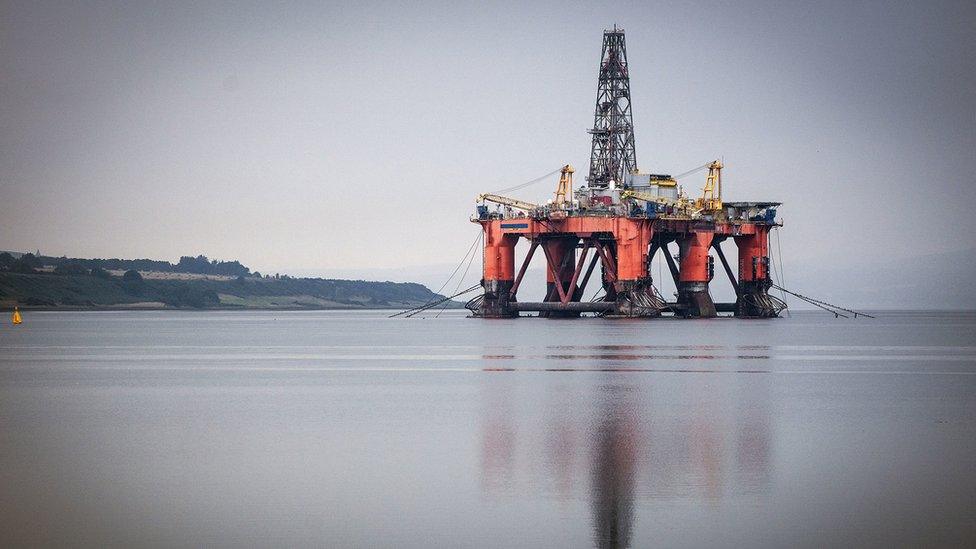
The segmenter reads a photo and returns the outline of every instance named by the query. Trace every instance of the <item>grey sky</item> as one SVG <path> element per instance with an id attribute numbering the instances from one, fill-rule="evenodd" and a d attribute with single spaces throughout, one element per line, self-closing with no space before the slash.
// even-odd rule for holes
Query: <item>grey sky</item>
<path id="1" fill-rule="evenodd" d="M 825 261 L 843 268 L 879 259 L 972 250 L 976 196 L 976 9 L 972 3 L 749 2 L 702 5 L 600 3 L 539 5 L 464 3 L 391 4 L 69 3 L 2 2 L 0 12 L 0 249 L 33 250 L 55 255 L 174 258 L 189 252 L 236 260 L 263 271 L 399 268 L 456 262 L 478 232 L 468 220 L 476 193 L 522 183 L 568 162 L 585 171 L 602 29 L 615 23 L 627 30 L 639 167 L 647 171 L 679 173 L 719 156 L 725 159 L 725 198 L 782 200 L 784 258 L 797 267 Z M 542 201 L 555 187 L 555 178 L 519 196 Z M 684 182 L 689 191 L 703 182 L 704 175 Z"/>

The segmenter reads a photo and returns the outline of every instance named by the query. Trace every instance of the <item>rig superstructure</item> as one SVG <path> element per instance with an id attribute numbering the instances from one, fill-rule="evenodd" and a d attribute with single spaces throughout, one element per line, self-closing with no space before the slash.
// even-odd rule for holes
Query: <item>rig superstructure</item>
<path id="1" fill-rule="evenodd" d="M 720 312 L 730 312 L 739 317 L 776 317 L 786 304 L 770 295 L 769 231 L 782 223 L 775 221 L 778 202 L 722 202 L 721 163 L 715 160 L 693 171 L 708 170 L 701 196 L 693 199 L 686 196 L 676 180 L 682 176 L 642 173 L 637 168 L 624 30 L 615 28 L 604 32 L 592 137 L 591 159 L 585 186 L 573 190 L 573 167 L 563 166 L 554 198 L 541 205 L 494 194 L 480 194 L 476 217 L 471 219 L 482 226 L 484 240 L 483 293 L 467 305 L 476 316 L 491 318 L 517 317 L 520 312 L 531 311 L 552 317 L 592 313 L 628 317 L 655 317 L 667 312 L 684 317 L 714 317 Z M 546 260 L 547 292 L 542 301 L 518 301 L 518 290 L 533 257 L 540 248 Z M 676 301 L 668 303 L 655 288 L 650 266 L 656 253 L 662 253 L 678 291 Z M 714 250 L 737 294 L 735 303 L 714 303 L 708 289 L 716 268 L 710 250 Z M 599 263 L 603 297 L 596 301 L 582 301 L 583 293 Z M 731 238 L 737 247 L 738 265 L 735 273 L 720 245 Z M 523 263 L 516 269 L 516 245 L 524 238 L 530 244 Z M 678 246 L 677 263 L 671 253 L 671 244 Z"/>

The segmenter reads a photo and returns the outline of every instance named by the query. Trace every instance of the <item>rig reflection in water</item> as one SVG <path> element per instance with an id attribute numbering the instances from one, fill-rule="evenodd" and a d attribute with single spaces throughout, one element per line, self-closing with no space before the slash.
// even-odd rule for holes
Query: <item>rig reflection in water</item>
<path id="1" fill-rule="evenodd" d="M 486 496 L 504 498 L 522 491 L 536 491 L 562 502 L 585 500 L 591 509 L 593 542 L 601 548 L 651 544 L 652 540 L 633 540 L 635 525 L 642 519 L 641 505 L 662 500 L 685 501 L 706 505 L 727 498 L 747 497 L 765 494 L 770 485 L 771 438 L 768 377 L 760 374 L 722 378 L 721 384 L 707 374 L 616 371 L 606 364 L 597 364 L 580 372 L 500 372 L 482 386 L 484 408 L 481 441 L 482 489 Z M 551 376 L 543 395 L 525 395 L 527 385 L 520 382 L 520 376 Z M 538 398 L 544 399 L 546 413 L 541 418 L 531 413 L 538 407 Z M 749 394 L 748 405 L 741 404 L 743 392 Z"/>

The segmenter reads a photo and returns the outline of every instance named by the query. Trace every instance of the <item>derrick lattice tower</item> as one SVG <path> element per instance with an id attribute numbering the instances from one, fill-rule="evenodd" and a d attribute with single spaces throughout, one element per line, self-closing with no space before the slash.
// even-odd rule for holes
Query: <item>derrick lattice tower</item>
<path id="1" fill-rule="evenodd" d="M 476 316 L 487 318 L 512 318 L 528 312 L 547 317 L 577 317 L 586 313 L 613 317 L 655 317 L 667 314 L 689 318 L 709 318 L 725 312 L 740 317 L 776 318 L 787 305 L 769 293 L 772 287 L 769 233 L 783 224 L 776 221 L 777 202 L 725 202 L 722 198 L 721 162 L 715 161 L 678 176 L 637 172 L 628 64 L 623 29 L 604 30 L 592 139 L 592 154 L 585 187 L 573 188 L 573 166 L 564 165 L 554 198 L 540 204 L 491 193 L 478 195 L 475 222 L 482 226 L 483 257 L 482 294 L 465 305 Z M 520 299 L 519 289 L 534 257 L 544 256 L 546 291 L 535 301 Z M 737 299 L 733 302 L 714 303 L 709 289 L 717 270 L 712 253 L 718 258 Z M 665 262 L 676 291 L 673 301 L 661 294 L 651 266 L 658 253 Z M 705 168 L 709 170 L 700 198 L 685 195 L 676 180 Z M 724 240 L 735 244 L 738 260 L 731 263 L 720 246 Z M 519 266 L 515 256 L 519 241 L 529 243 Z M 508 189 L 518 190 L 533 182 Z"/>
<path id="2" fill-rule="evenodd" d="M 604 32 L 593 128 L 588 132 L 592 134 L 592 144 L 590 166 L 587 180 L 592 188 L 606 188 L 612 180 L 621 185 L 625 174 L 637 170 L 631 104 L 629 76 L 625 43 L 624 30 L 615 28 Z"/>

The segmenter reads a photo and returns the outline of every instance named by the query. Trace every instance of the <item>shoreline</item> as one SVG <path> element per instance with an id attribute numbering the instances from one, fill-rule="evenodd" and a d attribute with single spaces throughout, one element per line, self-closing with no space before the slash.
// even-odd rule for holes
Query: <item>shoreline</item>
<path id="1" fill-rule="evenodd" d="M 195 308 L 191 307 L 155 306 L 79 306 L 75 307 L 67 306 L 46 307 L 42 306 L 16 306 L 22 312 L 85 312 L 108 311 L 116 312 L 123 311 L 158 311 L 199 312 L 218 311 L 222 312 L 231 311 L 384 311 L 399 311 L 425 305 L 422 303 L 401 307 L 359 307 L 355 306 L 343 307 L 270 307 L 266 308 L 252 307 L 236 307 L 232 306 Z M 0 312 L 12 313 L 15 308 L 6 306 L 0 306 Z M 449 310 L 464 310 L 463 304 L 445 307 Z"/>

